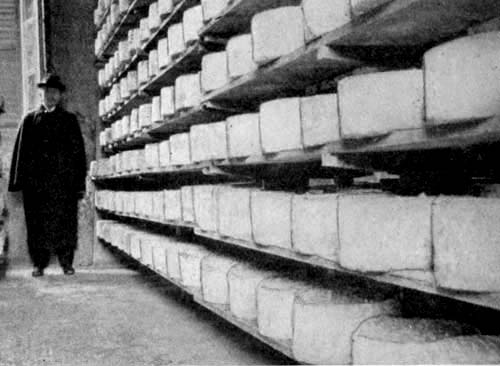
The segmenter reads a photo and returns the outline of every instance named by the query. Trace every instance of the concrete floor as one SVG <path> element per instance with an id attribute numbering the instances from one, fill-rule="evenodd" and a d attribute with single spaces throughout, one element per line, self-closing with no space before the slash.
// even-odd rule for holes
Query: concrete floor
<path id="1" fill-rule="evenodd" d="M 43 278 L 32 278 L 30 267 L 8 269 L 6 277 L 0 280 L 0 366 L 15 365 L 97 365 L 101 366 L 122 365 L 216 364 L 286 364 L 290 361 L 236 328 L 195 304 L 174 287 L 167 285 L 155 275 L 125 269 L 103 270 L 78 270 L 75 276 L 63 276 L 59 268 L 53 266 Z"/>

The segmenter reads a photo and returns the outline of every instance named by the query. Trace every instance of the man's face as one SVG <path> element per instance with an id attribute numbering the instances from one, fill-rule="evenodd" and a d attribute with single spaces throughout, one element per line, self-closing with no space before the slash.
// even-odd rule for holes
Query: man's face
<path id="1" fill-rule="evenodd" d="M 41 88 L 41 98 L 44 105 L 48 108 L 52 108 L 59 104 L 60 100 L 61 102 L 62 95 L 61 91 L 59 89 L 55 88 L 47 87 L 49 88 Z"/>

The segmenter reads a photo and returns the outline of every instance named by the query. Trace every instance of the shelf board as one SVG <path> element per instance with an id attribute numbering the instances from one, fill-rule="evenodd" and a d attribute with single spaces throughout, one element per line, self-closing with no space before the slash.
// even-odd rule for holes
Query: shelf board
<path id="1" fill-rule="evenodd" d="M 156 169 L 150 169 L 145 171 L 135 172 L 127 172 L 123 173 L 104 176 L 96 176 L 92 177 L 93 180 L 100 181 L 122 179 L 140 179 L 146 177 L 152 177 L 164 175 L 181 174 L 187 174 L 204 175 L 203 172 L 204 170 L 209 168 L 209 163 L 199 163 L 201 164 L 180 165 L 172 166 Z"/>
<path id="2" fill-rule="evenodd" d="M 201 61 L 203 56 L 209 52 L 198 42 L 196 43 L 187 48 L 178 58 L 164 69 L 155 77 L 141 89 L 143 92 L 151 94 L 158 94 L 163 86 L 170 86 L 174 84 L 177 77 L 184 74 L 201 71 Z"/>
<path id="3" fill-rule="evenodd" d="M 482 294 L 460 293 L 437 288 L 435 284 L 424 281 L 419 281 L 405 278 L 390 274 L 380 274 L 382 275 L 366 274 L 347 270 L 341 267 L 337 263 L 319 257 L 303 255 L 291 250 L 275 247 L 262 246 L 252 242 L 248 242 L 221 236 L 217 233 L 207 232 L 195 228 L 196 235 L 231 245 L 264 253 L 277 257 L 314 266 L 358 276 L 369 278 L 380 282 L 412 289 L 431 294 L 449 298 L 493 309 L 500 310 L 500 293 L 488 293 Z"/>
<path id="4" fill-rule="evenodd" d="M 234 0 L 218 16 L 210 21 L 201 29 L 199 33 L 202 38 L 208 36 L 224 37 L 224 38 L 250 31 L 251 19 L 257 13 L 273 8 L 282 6 L 301 5 L 301 0 L 261 0 L 257 1 L 239 0 Z"/>
<path id="5" fill-rule="evenodd" d="M 137 108 L 142 104 L 147 103 L 151 101 L 151 96 L 150 96 L 139 91 L 134 94 L 122 104 L 117 107 L 107 114 L 103 120 L 104 123 L 110 123 L 126 115 L 131 113 L 132 109 Z"/>
<path id="6" fill-rule="evenodd" d="M 194 125 L 219 121 L 225 120 L 229 115 L 236 113 L 235 111 L 221 110 L 212 108 L 209 106 L 204 105 L 202 106 L 198 106 L 186 111 L 180 112 L 168 119 L 164 122 L 153 127 L 148 133 L 154 138 L 163 139 L 174 133 L 189 131 L 189 127 Z"/>
<path id="7" fill-rule="evenodd" d="M 294 359 L 292 350 L 291 341 L 284 340 L 280 342 L 261 335 L 258 330 L 257 321 L 249 322 L 237 318 L 229 311 L 229 306 L 225 306 L 209 303 L 203 300 L 202 296 L 198 295 L 194 295 L 194 301 L 203 307 L 229 322 L 255 338 L 288 357 L 289 358 Z"/>
<path id="8" fill-rule="evenodd" d="M 128 218 L 141 221 L 143 222 L 160 224 L 162 225 L 175 227 L 188 228 L 194 228 L 195 225 L 192 223 L 187 223 L 182 221 L 166 220 L 161 220 L 149 217 L 144 217 L 137 215 L 130 214 L 124 213 L 120 213 L 103 209 L 98 209 L 98 211 L 111 215 L 118 218 Z"/>
<path id="9" fill-rule="evenodd" d="M 108 152 L 115 152 L 129 150 L 137 148 L 142 147 L 147 144 L 157 142 L 157 140 L 153 138 L 146 132 L 141 132 L 132 137 L 129 137 L 121 141 L 116 142 L 107 147 Z"/>
<path id="10" fill-rule="evenodd" d="M 131 29 L 133 24 L 135 24 L 142 15 L 141 13 L 146 13 L 141 9 L 145 9 L 150 2 L 149 0 L 135 0 L 129 7 L 128 11 L 125 13 L 111 32 L 108 38 L 103 47 L 96 57 L 99 59 L 104 59 L 113 56 L 113 52 L 119 43 L 124 37 L 128 35 L 128 31 Z"/>
<path id="11" fill-rule="evenodd" d="M 351 22 L 314 40 L 304 47 L 233 81 L 227 85 L 207 95 L 205 101 L 216 103 L 236 104 L 241 103 L 255 106 L 261 102 L 282 96 L 293 95 L 325 79 L 331 79 L 356 67 L 364 66 L 362 61 L 369 64 L 384 64 L 384 60 L 394 63 L 400 57 L 407 57 L 407 53 L 412 55 L 413 59 L 424 51 L 426 47 L 466 30 L 471 25 L 481 21 L 487 20 L 500 12 L 500 4 L 495 0 L 394 0 Z M 213 30 L 217 23 L 226 24 L 222 17 L 213 21 Z"/>

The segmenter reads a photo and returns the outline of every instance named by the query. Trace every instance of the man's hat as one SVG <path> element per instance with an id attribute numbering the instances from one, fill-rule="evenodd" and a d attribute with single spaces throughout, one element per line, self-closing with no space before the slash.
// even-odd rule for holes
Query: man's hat
<path id="1" fill-rule="evenodd" d="M 59 76 L 52 74 L 50 74 L 46 76 L 36 85 L 40 88 L 55 88 L 61 91 L 63 93 L 66 89 L 65 85 L 62 83 Z"/>

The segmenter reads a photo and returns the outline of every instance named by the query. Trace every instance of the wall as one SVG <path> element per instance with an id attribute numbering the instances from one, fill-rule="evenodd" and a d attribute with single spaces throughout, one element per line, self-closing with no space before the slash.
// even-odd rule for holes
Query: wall
<path id="1" fill-rule="evenodd" d="M 94 65 L 94 45 L 95 31 L 93 23 L 93 12 L 96 5 L 95 1 L 83 0 L 45 0 L 47 69 L 60 75 L 68 90 L 66 94 L 66 105 L 67 109 L 77 114 L 85 140 L 88 162 L 95 158 L 95 127 L 98 120 L 98 103 L 99 91 L 97 81 L 97 75 Z M 108 252 L 99 247 L 94 239 L 93 224 L 94 217 L 91 199 L 87 197 L 81 204 L 79 215 L 79 247 L 74 264 L 103 266 L 115 264 L 114 258 L 110 256 Z"/>
<path id="2" fill-rule="evenodd" d="M 18 0 L 0 0 L 0 95 L 5 98 L 6 108 L 6 113 L 0 116 L 0 149 L 2 169 L 2 175 L 0 179 L 0 192 L 6 198 L 9 215 L 7 223 L 7 229 L 9 241 L 9 257 L 15 262 L 28 262 L 28 257 L 25 239 L 26 239 L 24 219 L 24 213 L 22 209 L 22 200 L 20 194 L 5 194 L 11 154 L 19 122 L 22 116 L 22 91 L 20 41 Z"/>

